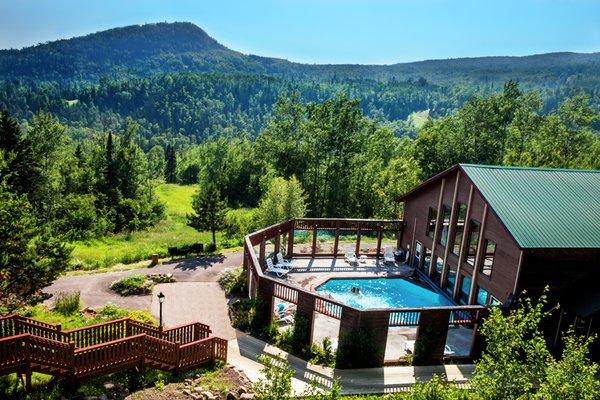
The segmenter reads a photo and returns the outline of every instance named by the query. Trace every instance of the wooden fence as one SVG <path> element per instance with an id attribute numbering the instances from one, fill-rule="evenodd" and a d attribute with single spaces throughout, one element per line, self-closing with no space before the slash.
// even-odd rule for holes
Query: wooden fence
<path id="1" fill-rule="evenodd" d="M 221 338 L 210 336 L 211 330 L 207 325 L 197 322 L 164 330 L 126 318 L 62 332 L 61 325 L 53 325 L 17 315 L 0 317 L 0 375 L 17 372 L 26 374 L 28 388 L 30 383 L 31 372 L 41 372 L 77 382 L 97 376 L 116 372 L 135 366 L 155 368 L 172 371 L 198 367 L 210 364 L 217 360 L 227 361 L 227 342 Z"/>
<path id="2" fill-rule="evenodd" d="M 284 222 L 266 228 L 246 236 L 244 244 L 244 263 L 249 283 L 249 296 L 263 299 L 270 307 L 264 316 L 266 321 L 270 321 L 273 316 L 272 306 L 274 297 L 296 304 L 296 314 L 307 320 L 311 330 L 310 341 L 312 337 L 314 314 L 318 313 L 340 320 L 339 338 L 367 328 L 374 335 L 381 357 L 379 361 L 382 366 L 386 361 L 384 357 L 389 327 L 416 327 L 416 341 L 425 340 L 426 335 L 436 335 L 434 357 L 424 361 L 426 363 L 438 363 L 444 359 L 471 359 L 477 356 L 479 345 L 478 327 L 487 313 L 487 307 L 475 305 L 440 307 L 383 309 L 357 309 L 334 299 L 322 297 L 318 294 L 264 273 L 267 243 L 273 243 L 275 253 L 283 252 L 289 257 L 300 255 L 306 257 L 306 253 L 299 254 L 294 251 L 294 232 L 300 230 L 310 231 L 313 235 L 311 256 L 329 256 L 334 257 L 342 255 L 338 249 L 340 235 L 347 231 L 356 232 L 356 249 L 360 247 L 361 232 L 375 232 L 377 239 L 377 250 L 372 256 L 379 257 L 381 253 L 382 234 L 392 232 L 400 243 L 403 221 L 391 220 L 326 219 L 303 218 Z M 444 355 L 444 347 L 449 328 L 458 325 L 466 326 L 473 330 L 470 349 L 467 356 Z M 316 254 L 317 230 L 331 230 L 335 236 L 333 254 Z M 280 238 L 286 238 L 286 242 L 282 242 Z"/>

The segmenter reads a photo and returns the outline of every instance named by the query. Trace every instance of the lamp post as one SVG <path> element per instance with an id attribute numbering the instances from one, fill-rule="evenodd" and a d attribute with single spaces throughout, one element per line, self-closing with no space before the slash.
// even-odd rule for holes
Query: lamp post
<path id="1" fill-rule="evenodd" d="M 160 293 L 157 295 L 159 302 L 159 328 L 162 332 L 163 326 L 163 304 L 165 296 L 162 292 L 158 292 Z"/>

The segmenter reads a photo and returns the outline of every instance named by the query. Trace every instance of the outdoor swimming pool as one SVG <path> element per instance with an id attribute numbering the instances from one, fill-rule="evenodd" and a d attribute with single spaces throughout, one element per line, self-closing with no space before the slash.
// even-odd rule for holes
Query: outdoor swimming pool
<path id="1" fill-rule="evenodd" d="M 332 278 L 315 289 L 320 295 L 330 295 L 334 299 L 359 309 L 396 308 L 408 308 L 446 306 L 456 305 L 443 294 L 435 292 L 425 287 L 402 278 Z M 359 294 L 352 293 L 352 287 L 359 288 Z"/>

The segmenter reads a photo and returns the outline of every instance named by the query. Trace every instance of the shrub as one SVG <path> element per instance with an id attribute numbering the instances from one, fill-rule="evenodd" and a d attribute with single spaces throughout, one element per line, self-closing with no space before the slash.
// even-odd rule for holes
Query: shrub
<path id="1" fill-rule="evenodd" d="M 128 317 L 139 322 L 145 323 L 151 325 L 158 325 L 156 320 L 148 311 L 138 310 L 132 310 L 121 308 L 113 304 L 109 303 L 98 310 L 96 317 L 96 319 L 103 320 L 111 320 Z"/>
<path id="2" fill-rule="evenodd" d="M 248 291 L 247 282 L 247 277 L 243 267 L 240 267 L 224 272 L 219 279 L 219 283 L 221 287 L 227 295 L 238 296 L 246 296 Z"/>
<path id="3" fill-rule="evenodd" d="M 111 285 L 111 289 L 123 296 L 136 295 L 141 295 L 150 294 L 154 285 L 152 281 L 148 280 L 145 275 L 131 275 L 114 282 Z"/>
<path id="4" fill-rule="evenodd" d="M 253 385 L 256 400 L 292 399 L 291 388 L 292 390 L 291 381 L 294 372 L 289 368 L 287 361 L 281 358 L 272 358 L 261 354 L 259 361 L 263 366 L 262 373 L 265 379 L 260 379 L 257 383 Z"/>
<path id="5" fill-rule="evenodd" d="M 379 366 L 378 360 L 380 355 L 377 350 L 374 336 L 372 332 L 366 329 L 359 330 L 350 332 L 345 334 L 340 337 L 340 344 L 337 352 L 336 363 L 336 367 L 341 368 L 366 368 Z"/>
<path id="6" fill-rule="evenodd" d="M 331 367 L 335 367 L 335 360 L 336 354 L 332 347 L 332 343 L 330 337 L 325 337 L 322 342 L 322 347 L 317 344 L 313 343 L 310 348 L 311 357 L 310 362 L 317 364 Z"/>
<path id="7" fill-rule="evenodd" d="M 205 251 L 208 253 L 216 252 L 217 248 L 216 244 L 212 243 L 208 243 L 205 247 Z"/>
<path id="8" fill-rule="evenodd" d="M 56 296 L 54 303 L 54 309 L 61 314 L 66 316 L 76 314 L 80 309 L 80 291 L 75 291 L 73 292 L 59 292 Z"/>

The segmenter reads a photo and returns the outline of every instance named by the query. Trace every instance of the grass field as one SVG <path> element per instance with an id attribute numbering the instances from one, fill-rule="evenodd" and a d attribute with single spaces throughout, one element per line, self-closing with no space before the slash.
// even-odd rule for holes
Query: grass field
<path id="1" fill-rule="evenodd" d="M 120 263 L 125 264 L 148 259 L 155 253 L 162 257 L 166 256 L 168 247 L 186 245 L 196 242 L 207 244 L 212 241 L 210 232 L 199 232 L 186 225 L 186 214 L 192 212 L 191 199 L 197 188 L 196 186 L 185 186 L 174 184 L 160 184 L 155 192 L 165 205 L 166 218 L 147 230 L 126 234 L 111 235 L 103 238 L 73 243 L 74 247 L 73 254 L 73 262 L 82 264 L 83 269 L 95 269 L 109 266 Z M 218 241 L 221 235 L 216 235 Z"/>

